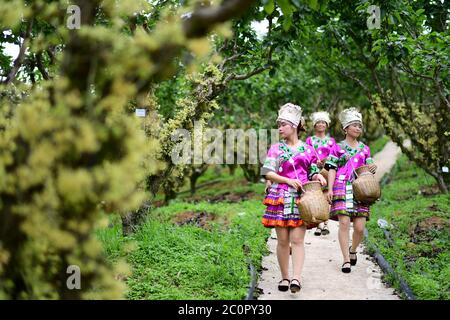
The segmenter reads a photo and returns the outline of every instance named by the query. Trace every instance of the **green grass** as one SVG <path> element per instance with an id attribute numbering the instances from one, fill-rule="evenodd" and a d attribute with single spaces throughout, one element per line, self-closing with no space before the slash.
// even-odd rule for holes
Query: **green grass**
<path id="1" fill-rule="evenodd" d="M 229 176 L 219 176 L 215 175 L 215 179 L 220 179 L 224 189 L 218 187 L 199 189 L 198 194 L 202 197 L 216 196 L 228 192 L 255 192 L 254 198 L 234 203 L 224 202 L 210 203 L 202 201 L 196 203 L 188 202 L 190 194 L 170 202 L 168 206 L 160 207 L 149 213 L 148 219 L 133 236 L 126 239 L 121 234 L 120 221 L 114 221 L 114 226 L 99 231 L 98 235 L 104 246 L 108 259 L 113 262 L 120 257 L 124 257 L 132 268 L 132 274 L 126 280 L 128 290 L 125 296 L 129 299 L 150 299 L 154 300 L 171 299 L 193 299 L 197 300 L 208 299 L 242 299 L 246 296 L 251 279 L 249 268 L 249 260 L 258 270 L 261 265 L 262 255 L 267 254 L 266 241 L 270 233 L 260 222 L 264 207 L 262 203 L 264 184 L 246 184 L 237 176 L 232 184 Z M 212 218 L 205 228 L 187 224 L 182 226 L 177 225 L 174 221 L 178 215 L 187 212 L 207 212 Z M 248 248 L 247 253 L 244 252 L 244 247 Z"/>
<path id="2" fill-rule="evenodd" d="M 370 243 L 376 243 L 381 252 L 397 273 L 402 276 L 419 299 L 450 299 L 450 209 L 450 196 L 441 194 L 428 196 L 421 195 L 420 189 L 424 187 L 430 188 L 436 181 L 402 155 L 392 173 L 391 182 L 383 187 L 381 200 L 371 207 L 371 219 L 367 225 L 369 232 L 369 239 Z M 393 247 L 389 246 L 382 230 L 376 225 L 379 218 L 387 220 L 393 227 L 390 232 L 394 242 Z M 395 287 L 400 288 L 397 280 L 388 276 L 388 280 L 393 281 Z"/>
<path id="3" fill-rule="evenodd" d="M 116 261 L 119 257 L 123 256 L 123 251 L 122 253 L 123 245 L 128 241 L 122 235 L 122 228 L 119 216 L 111 217 L 111 227 L 99 229 L 96 233 L 98 238 L 101 242 L 103 246 L 104 251 L 107 257 L 111 261 Z"/>
<path id="4" fill-rule="evenodd" d="M 388 136 L 384 135 L 382 136 L 370 144 L 370 147 L 372 156 L 374 155 L 383 149 L 386 144 L 390 139 Z"/>

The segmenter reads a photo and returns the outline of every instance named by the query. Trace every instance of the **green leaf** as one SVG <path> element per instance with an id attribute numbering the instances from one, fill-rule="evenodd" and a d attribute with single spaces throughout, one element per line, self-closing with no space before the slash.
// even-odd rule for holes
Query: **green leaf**
<path id="1" fill-rule="evenodd" d="M 382 56 L 379 61 L 378 66 L 381 67 L 385 66 L 388 62 L 388 58 L 386 56 Z"/>
<path id="2" fill-rule="evenodd" d="M 291 15 L 293 11 L 290 2 L 289 4 L 289 0 L 277 0 L 277 2 L 280 7 L 282 11 L 285 16 L 289 16 Z"/>
<path id="3" fill-rule="evenodd" d="M 319 5 L 318 0 L 309 0 L 308 3 L 309 1 L 309 5 L 314 11 L 318 11 L 319 9 Z"/>
<path id="4" fill-rule="evenodd" d="M 397 22 L 395 22 L 395 17 L 391 15 L 389 15 L 388 20 L 388 24 L 393 25 Z"/>
<path id="5" fill-rule="evenodd" d="M 291 0 L 292 4 L 297 8 L 300 9 L 302 6 L 299 0 Z"/>
<path id="6" fill-rule="evenodd" d="M 290 28 L 292 24 L 292 16 L 285 16 L 285 18 L 283 22 L 283 30 L 287 32 Z"/>
<path id="7" fill-rule="evenodd" d="M 419 16 L 424 12 L 425 12 L 425 9 L 421 8 L 422 9 L 418 9 L 416 12 L 416 15 Z"/>
<path id="8" fill-rule="evenodd" d="M 272 78 L 276 73 L 276 69 L 272 69 L 269 71 L 269 74 Z"/>
<path id="9" fill-rule="evenodd" d="M 272 14 L 274 10 L 275 7 L 274 0 L 268 0 L 264 5 L 264 9 L 268 15 Z"/>

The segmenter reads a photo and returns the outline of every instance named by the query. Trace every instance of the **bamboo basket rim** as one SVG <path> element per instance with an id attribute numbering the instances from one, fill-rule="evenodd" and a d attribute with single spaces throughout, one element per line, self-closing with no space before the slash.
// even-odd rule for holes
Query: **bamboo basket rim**
<path id="1" fill-rule="evenodd" d="M 361 175 L 365 173 L 369 173 L 373 175 L 370 171 L 369 168 L 371 166 L 367 165 L 364 165 L 359 167 L 355 169 L 354 169 L 357 176 Z"/>
<path id="2" fill-rule="evenodd" d="M 305 183 L 304 182 L 303 186 L 307 185 L 318 184 L 316 183 L 320 184 L 320 181 L 309 181 Z"/>

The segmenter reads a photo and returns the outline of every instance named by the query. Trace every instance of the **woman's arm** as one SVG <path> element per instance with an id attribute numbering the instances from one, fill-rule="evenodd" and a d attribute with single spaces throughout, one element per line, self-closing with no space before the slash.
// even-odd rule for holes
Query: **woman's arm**
<path id="1" fill-rule="evenodd" d="M 328 190 L 327 197 L 328 201 L 331 205 L 332 202 L 333 192 L 333 187 L 336 175 L 336 170 L 331 168 L 328 171 Z"/>
<path id="2" fill-rule="evenodd" d="M 324 186 L 328 183 L 327 182 L 326 179 L 319 173 L 320 174 L 314 174 L 312 178 L 312 181 L 319 181 L 323 187 Z"/>
<path id="3" fill-rule="evenodd" d="M 365 164 L 369 166 L 369 171 L 373 174 L 375 174 L 377 167 L 374 163 L 374 161 L 372 157 L 371 156 L 371 152 L 370 147 L 366 145 L 364 148 L 364 152 L 366 155 Z"/>
<path id="4" fill-rule="evenodd" d="M 318 164 L 316 165 L 320 168 L 323 168 L 325 163 L 325 159 L 321 160 L 318 159 L 316 163 Z"/>
<path id="5" fill-rule="evenodd" d="M 289 185 L 293 187 L 298 190 L 299 189 L 300 189 L 302 185 L 300 181 L 295 179 L 290 179 L 279 175 L 274 172 L 268 172 L 266 176 L 266 178 L 274 182 L 279 183 L 284 183 Z"/>
<path id="6" fill-rule="evenodd" d="M 272 181 L 268 179 L 266 179 L 266 182 L 265 193 L 268 193 L 269 191 L 270 186 L 271 188 L 272 182 Z"/>

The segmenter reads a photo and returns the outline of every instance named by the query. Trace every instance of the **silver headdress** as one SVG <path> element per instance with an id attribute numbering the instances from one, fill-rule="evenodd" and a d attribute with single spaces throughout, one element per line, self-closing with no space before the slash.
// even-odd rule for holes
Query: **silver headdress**
<path id="1" fill-rule="evenodd" d="M 278 113 L 278 115 L 277 122 L 281 120 L 285 120 L 290 122 L 296 126 L 297 128 L 302 118 L 302 110 L 300 106 L 291 103 L 287 103 L 281 107 Z"/>
<path id="2" fill-rule="evenodd" d="M 325 111 L 321 111 L 313 113 L 311 117 L 313 125 L 314 127 L 317 122 L 322 121 L 326 122 L 329 127 L 330 125 L 331 119 L 330 121 L 329 113 Z"/>
<path id="3" fill-rule="evenodd" d="M 344 129 L 354 122 L 359 122 L 362 126 L 362 115 L 356 108 L 352 107 L 344 110 L 339 114 L 339 119 L 342 125 L 343 129 Z"/>

